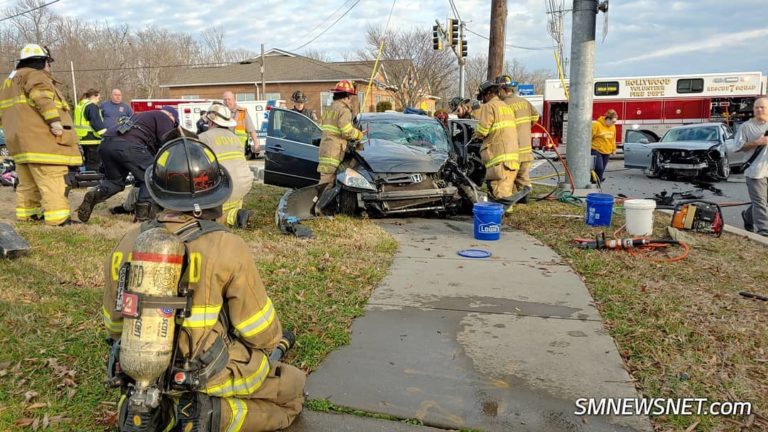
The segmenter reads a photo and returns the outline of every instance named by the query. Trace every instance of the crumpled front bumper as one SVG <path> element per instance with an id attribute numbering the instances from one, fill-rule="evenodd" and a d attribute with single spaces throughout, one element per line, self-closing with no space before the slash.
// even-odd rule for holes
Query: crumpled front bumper
<path id="1" fill-rule="evenodd" d="M 288 191 L 280 199 L 275 215 L 275 222 L 279 229 L 285 234 L 293 234 L 302 237 L 311 237 L 311 229 L 300 225 L 300 221 L 314 219 L 319 217 L 313 215 L 312 210 L 316 196 L 318 196 L 324 185 L 313 185 L 307 187 Z"/>

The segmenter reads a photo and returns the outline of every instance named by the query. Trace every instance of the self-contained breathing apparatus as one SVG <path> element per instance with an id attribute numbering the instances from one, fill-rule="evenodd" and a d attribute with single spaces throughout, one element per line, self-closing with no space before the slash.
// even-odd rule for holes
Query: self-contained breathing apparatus
<path id="1" fill-rule="evenodd" d="M 119 341 L 108 340 L 111 346 L 107 366 L 107 386 L 122 388 L 119 406 L 118 427 L 119 432 L 144 432 L 168 430 L 184 415 L 189 415 L 189 405 L 199 397 L 209 399 L 206 395 L 198 395 L 209 379 L 223 370 L 229 361 L 228 346 L 231 340 L 229 335 L 218 336 L 208 349 L 194 357 L 191 348 L 187 358 L 178 358 L 178 345 L 184 319 L 191 316 L 193 291 L 189 284 L 191 270 L 187 258 L 187 243 L 205 234 L 227 229 L 215 222 L 196 219 L 171 233 L 158 221 L 145 222 L 135 242 L 130 261 L 119 268 L 115 309 L 123 315 L 122 335 Z M 206 421 L 197 420 L 198 430 L 208 431 L 208 427 L 218 427 L 215 409 L 200 413 L 200 405 L 194 408 L 199 419 L 208 416 Z M 218 316 L 226 330 L 231 328 L 224 307 Z M 283 353 L 293 344 L 283 341 L 276 351 Z M 186 408 L 185 413 L 177 412 L 176 406 Z"/>

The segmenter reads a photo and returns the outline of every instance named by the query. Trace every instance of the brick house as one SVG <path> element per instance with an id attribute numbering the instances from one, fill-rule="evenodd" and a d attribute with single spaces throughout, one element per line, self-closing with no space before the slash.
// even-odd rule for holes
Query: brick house
<path id="1" fill-rule="evenodd" d="M 362 104 L 375 61 L 324 62 L 277 49 L 273 49 L 265 52 L 265 69 L 264 78 L 266 90 L 262 96 L 261 56 L 257 57 L 246 62 L 219 67 L 205 67 L 185 69 L 170 81 L 160 86 L 168 89 L 171 98 L 197 99 L 201 98 L 220 99 L 224 91 L 231 90 L 239 101 L 274 99 L 284 99 L 289 107 L 292 106 L 290 98 L 294 91 L 301 90 L 308 98 L 306 105 L 320 115 L 325 107 L 331 105 L 331 90 L 339 80 L 345 79 L 351 81 L 356 87 L 358 94 L 356 109 Z M 371 94 L 366 102 L 367 107 L 362 111 L 375 111 L 377 102 L 390 101 L 395 109 L 403 109 L 396 105 L 396 99 L 393 92 L 397 91 L 398 84 L 389 82 L 386 71 L 387 65 L 403 67 L 405 61 L 410 65 L 410 60 L 399 60 L 380 63 L 371 88 Z M 429 110 L 434 110 L 434 98 L 425 97 L 424 100 Z"/>

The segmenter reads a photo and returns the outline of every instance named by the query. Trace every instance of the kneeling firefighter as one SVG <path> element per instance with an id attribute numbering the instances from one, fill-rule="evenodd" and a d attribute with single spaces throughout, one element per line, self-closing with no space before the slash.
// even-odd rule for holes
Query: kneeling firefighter
<path id="1" fill-rule="evenodd" d="M 123 432 L 177 430 L 186 432 L 249 431 L 273 431 L 288 427 L 302 410 L 305 375 L 300 369 L 279 362 L 279 355 L 268 355 L 273 351 L 284 352 L 287 347 L 275 308 L 267 294 L 246 242 L 213 221 L 222 215 L 222 204 L 228 200 L 232 190 L 231 180 L 211 149 L 199 141 L 181 137 L 168 143 L 159 151 L 145 177 L 152 198 L 165 209 L 152 220 L 133 228 L 125 235 L 106 262 L 105 271 L 106 285 L 102 312 L 111 347 L 107 371 L 110 383 L 124 389 L 119 404 L 119 430 Z"/>

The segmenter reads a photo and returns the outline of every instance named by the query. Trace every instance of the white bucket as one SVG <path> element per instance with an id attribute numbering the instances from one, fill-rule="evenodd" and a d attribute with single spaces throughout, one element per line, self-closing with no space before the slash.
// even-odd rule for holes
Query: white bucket
<path id="1" fill-rule="evenodd" d="M 626 229 L 629 235 L 636 236 L 650 236 L 653 231 L 653 223 L 654 219 L 653 215 L 656 205 L 655 200 L 643 199 L 632 199 L 624 201 Z"/>

